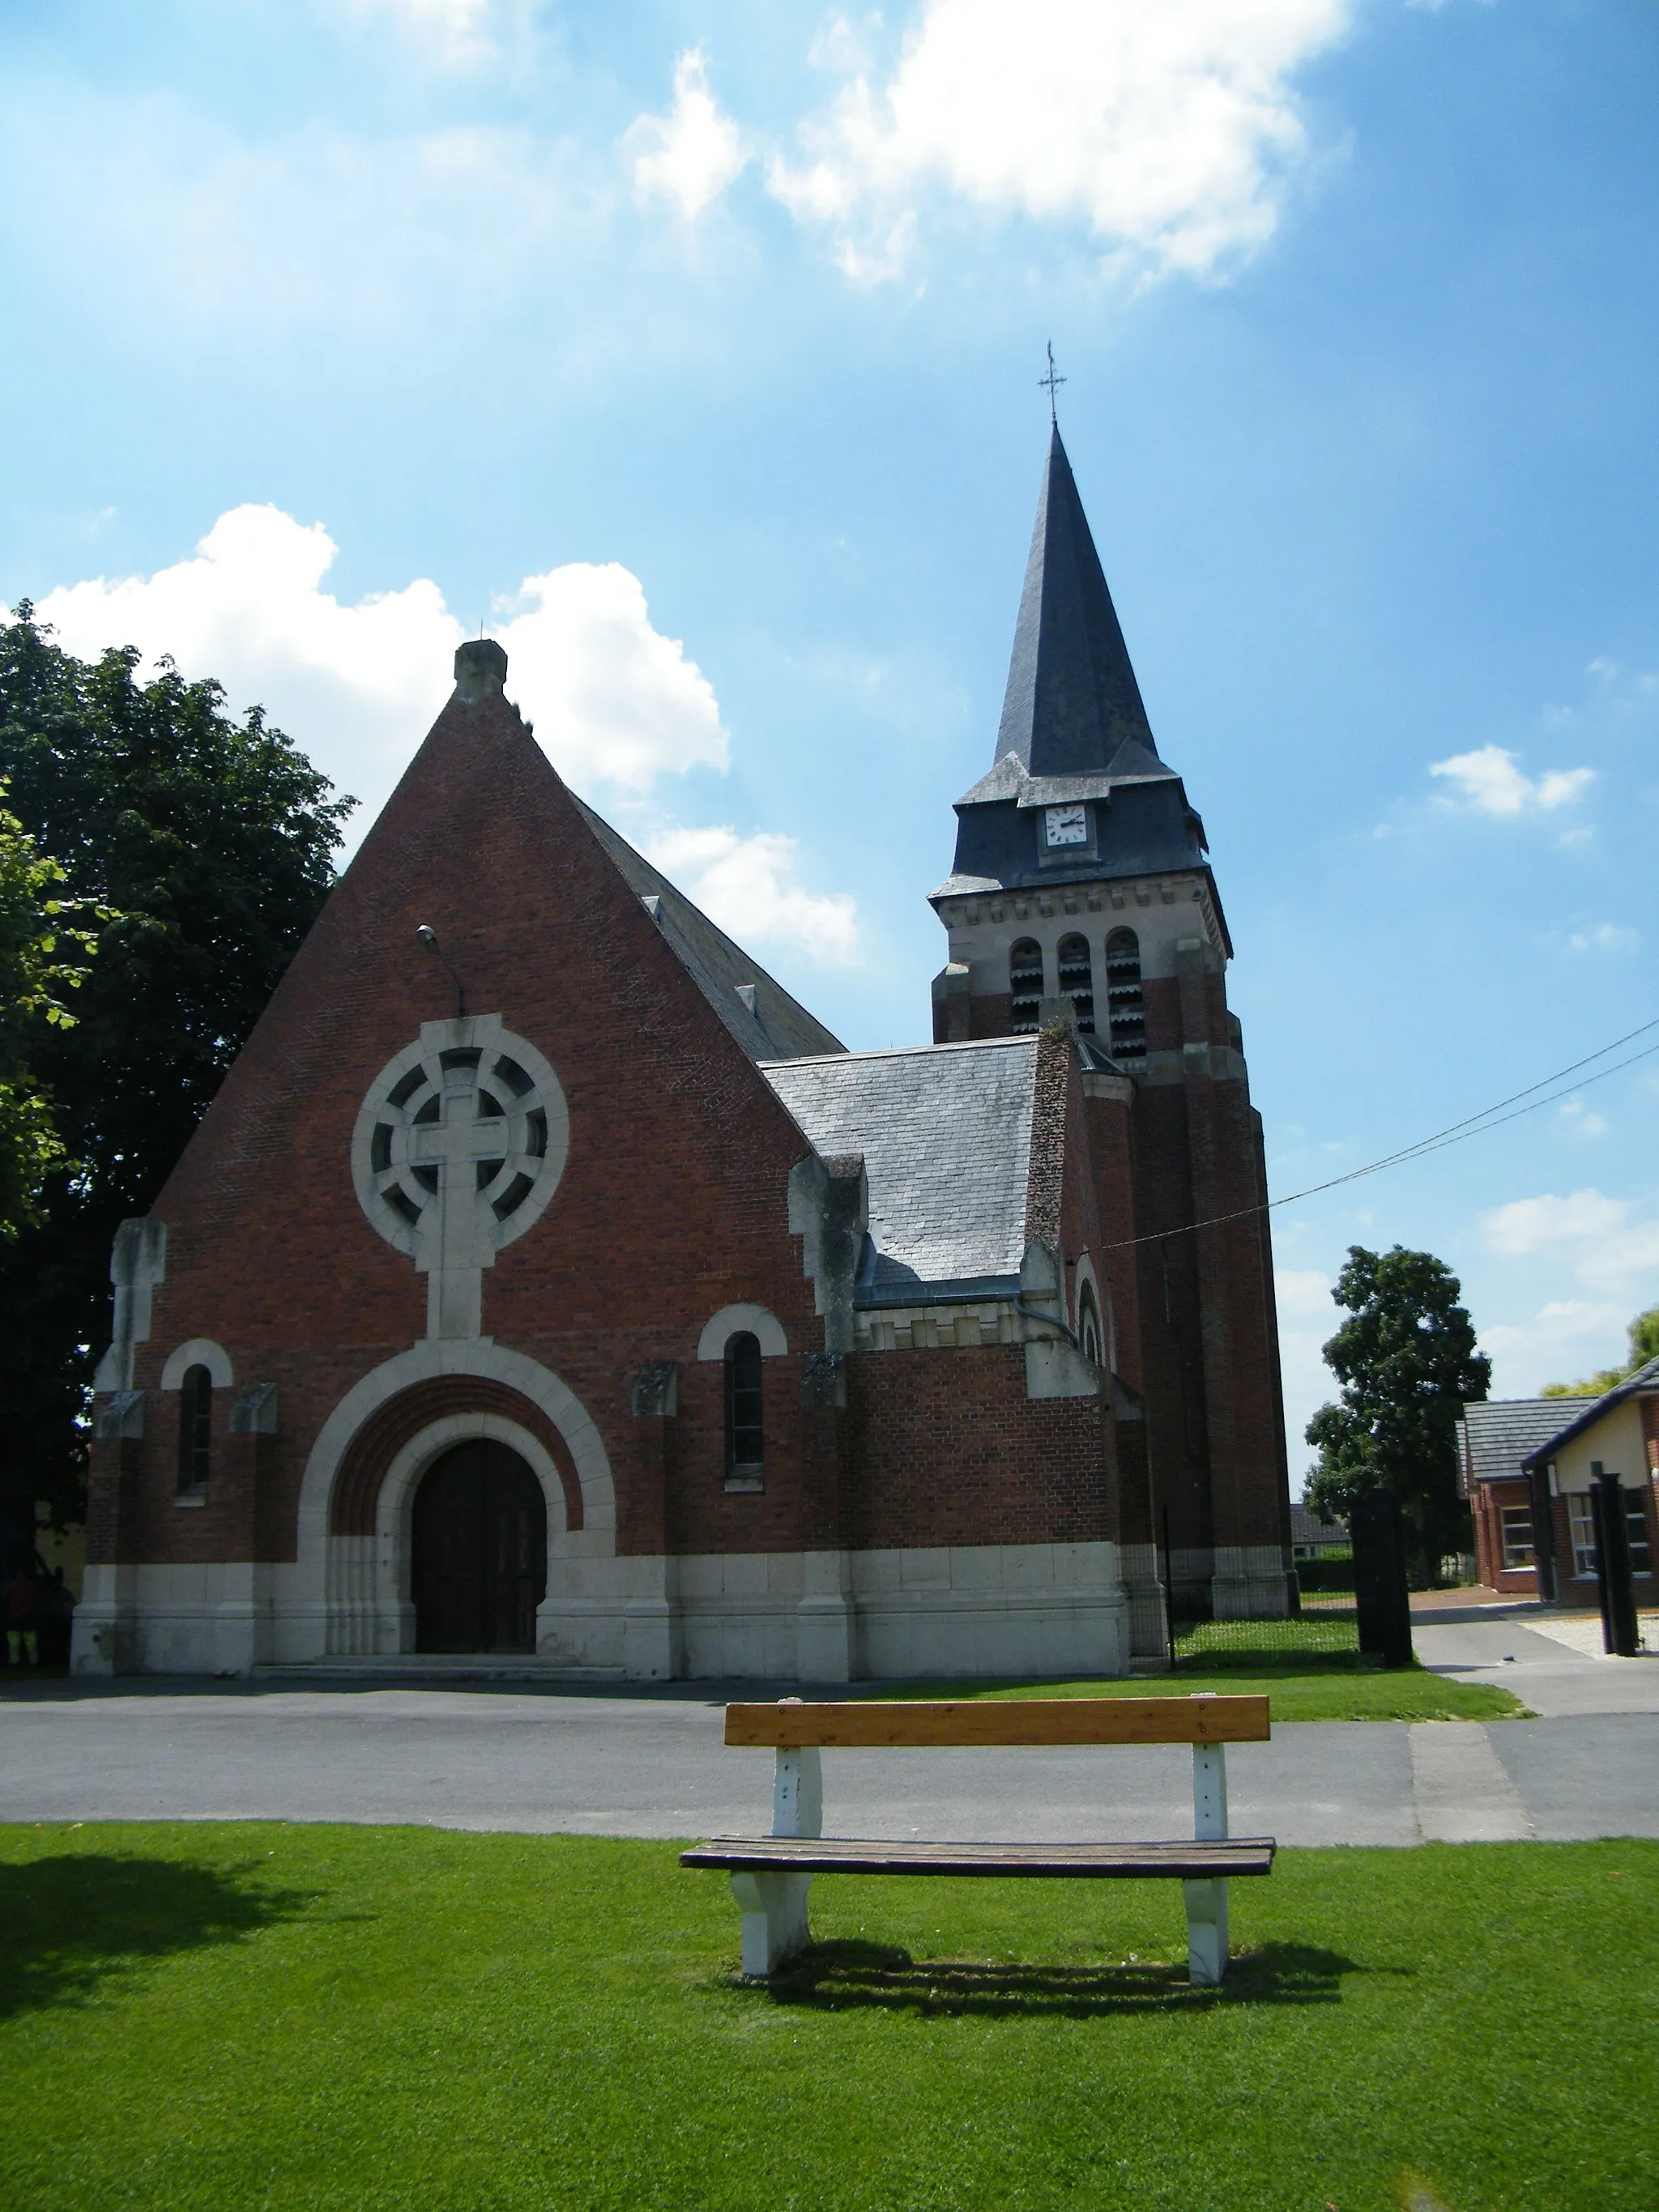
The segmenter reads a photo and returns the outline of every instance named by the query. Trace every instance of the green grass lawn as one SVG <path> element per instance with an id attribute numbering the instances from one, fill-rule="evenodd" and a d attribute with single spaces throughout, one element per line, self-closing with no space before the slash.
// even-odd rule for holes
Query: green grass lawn
<path id="1" fill-rule="evenodd" d="M 1119 2208 L 1132 2212 L 1396 2212 L 1403 2202 L 1469 2212 L 1650 2212 L 1659 2196 L 1651 2110 L 1659 1967 L 1659 1845 L 1649 1843 L 1285 1851 L 1270 1880 L 1234 1884 L 1234 1968 L 1219 1992 L 1189 1989 L 1176 1884 L 820 1880 L 813 1893 L 817 1948 L 793 1979 L 773 1990 L 736 1984 L 737 1917 L 722 1878 L 679 1870 L 670 1844 L 250 1823 L 0 1829 L 0 2203 L 9 2208 L 339 2208 L 339 2212 L 547 2212 L 547 2208 Z"/>
<path id="2" fill-rule="evenodd" d="M 1361 1669 L 1351 1656 L 1253 1668 L 1188 1669 L 1152 1676 L 1030 1682 L 939 1682 L 884 1686 L 875 1692 L 851 1692 L 892 1699 L 981 1697 L 998 1698 L 1258 1693 L 1269 1695 L 1271 1721 L 1419 1721 L 1458 1719 L 1485 1721 L 1528 1717 L 1528 1709 L 1502 1687 L 1447 1679 L 1415 1668 L 1393 1671 Z"/>

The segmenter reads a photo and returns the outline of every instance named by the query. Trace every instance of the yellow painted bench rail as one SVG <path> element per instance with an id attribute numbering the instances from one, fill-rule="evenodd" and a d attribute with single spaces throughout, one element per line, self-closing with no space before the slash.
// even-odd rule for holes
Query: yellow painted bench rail
<path id="1" fill-rule="evenodd" d="M 890 1748 L 1188 1744 L 1196 1746 L 1269 1741 L 1269 1700 L 1266 1695 L 1199 1696 L 1127 1698 L 897 1701 L 734 1704 L 726 1706 L 725 1742 L 728 1747 L 803 1748 Z"/>

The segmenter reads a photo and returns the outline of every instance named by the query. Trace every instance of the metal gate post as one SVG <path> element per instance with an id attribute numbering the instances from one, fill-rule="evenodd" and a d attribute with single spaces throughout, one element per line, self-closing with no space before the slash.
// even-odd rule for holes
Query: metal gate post
<path id="1" fill-rule="evenodd" d="M 1605 1471 L 1600 1462 L 1592 1463 L 1592 1509 L 1596 1541 L 1597 1575 L 1605 1651 L 1611 1656 L 1636 1656 L 1639 1639 L 1626 1506 L 1618 1471 Z"/>

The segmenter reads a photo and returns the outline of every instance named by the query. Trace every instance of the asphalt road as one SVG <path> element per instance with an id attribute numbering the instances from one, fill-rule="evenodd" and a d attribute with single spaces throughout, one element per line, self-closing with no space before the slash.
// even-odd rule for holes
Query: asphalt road
<path id="1" fill-rule="evenodd" d="M 264 1818 L 659 1837 L 703 1836 L 769 1826 L 770 1754 L 722 1747 L 723 1686 L 652 1694 L 593 1694 L 556 1690 L 128 1682 L 46 1685 L 0 1696 L 0 1817 L 17 1820 Z M 1424 1661 L 1470 1678 L 1500 1680 L 1545 1717 L 1489 1724 L 1310 1723 L 1281 1725 L 1270 1744 L 1232 1747 L 1228 1759 L 1232 1832 L 1272 1834 L 1288 1845 L 1659 1834 L 1659 1662 L 1583 1659 L 1507 1619 L 1414 1625 Z M 825 1826 L 830 1833 L 1048 1841 L 1103 1834 L 1133 1840 L 1191 1833 L 1190 1758 L 1182 1748 L 1078 1748 L 826 1753 Z"/>

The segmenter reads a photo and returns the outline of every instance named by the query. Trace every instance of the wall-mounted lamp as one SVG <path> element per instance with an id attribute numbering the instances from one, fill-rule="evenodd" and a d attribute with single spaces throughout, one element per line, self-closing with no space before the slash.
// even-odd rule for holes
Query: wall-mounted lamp
<path id="1" fill-rule="evenodd" d="M 438 958 L 454 982 L 456 992 L 456 1019 L 465 1018 L 465 991 L 461 980 L 453 964 L 443 952 L 435 931 L 428 924 L 417 926 L 416 935 L 420 944 Z"/>

